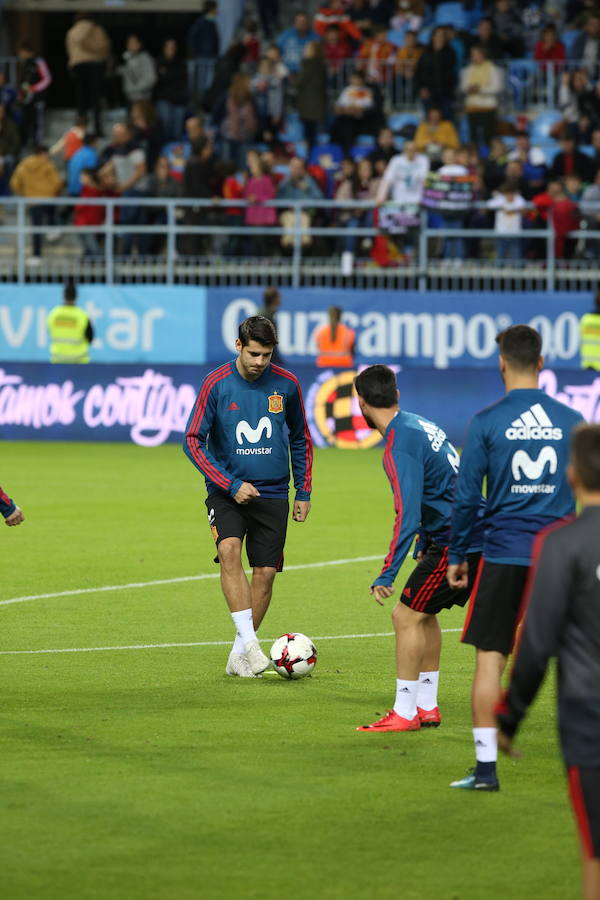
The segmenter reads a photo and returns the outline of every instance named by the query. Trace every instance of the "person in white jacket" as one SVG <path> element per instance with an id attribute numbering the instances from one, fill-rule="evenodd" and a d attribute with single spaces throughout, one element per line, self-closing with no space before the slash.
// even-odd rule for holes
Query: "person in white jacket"
<path id="1" fill-rule="evenodd" d="M 496 132 L 497 111 L 503 87 L 503 74 L 500 68 L 487 58 L 486 50 L 480 45 L 476 45 L 471 48 L 470 64 L 463 69 L 460 76 L 460 90 L 464 97 L 464 109 L 467 116 L 471 141 L 488 145 Z"/>
<path id="2" fill-rule="evenodd" d="M 129 105 L 136 101 L 151 99 L 153 89 L 157 79 L 155 63 L 151 55 L 145 50 L 139 37 L 132 34 L 127 38 L 126 51 L 123 55 L 124 64 L 118 69 L 122 79 L 123 92 Z"/>
<path id="3" fill-rule="evenodd" d="M 376 204 L 381 206 L 390 196 L 395 203 L 420 205 L 425 181 L 430 165 L 428 157 L 423 154 L 418 153 L 414 141 L 410 141 L 405 144 L 402 153 L 396 155 L 391 158 L 385 170 L 379 186 L 376 198 Z"/>

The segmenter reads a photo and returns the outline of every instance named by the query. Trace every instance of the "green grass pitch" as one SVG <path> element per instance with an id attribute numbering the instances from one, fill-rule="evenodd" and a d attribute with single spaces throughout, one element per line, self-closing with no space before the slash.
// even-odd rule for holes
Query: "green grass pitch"
<path id="1" fill-rule="evenodd" d="M 192 900 L 199 898 L 390 898 L 406 900 L 479 900 L 483 898 L 573 898 L 579 895 L 579 852 L 556 741 L 552 680 L 547 683 L 521 737 L 522 761 L 500 763 L 501 793 L 481 796 L 447 788 L 473 761 L 468 698 L 473 655 L 453 631 L 445 635 L 440 694 L 443 727 L 404 735 L 362 735 L 353 729 L 392 705 L 394 690 L 393 641 L 390 636 L 332 639 L 336 636 L 390 632 L 391 600 L 383 611 L 368 596 L 378 560 L 290 571 L 279 576 L 263 639 L 296 629 L 314 637 L 320 658 L 313 678 L 288 683 L 274 675 L 250 682 L 225 677 L 226 645 L 8 655 L 12 651 L 228 641 L 233 631 L 216 578 L 32 600 L 0 606 L 2 709 L 0 731 L 0 893 L 3 899 Z M 1 599 L 216 572 L 200 477 L 176 445 L 149 450 L 133 446 L 3 443 L 0 482 L 25 510 L 26 524 L 0 531 Z M 291 565 L 386 554 L 392 523 L 392 499 L 377 450 L 360 453 L 328 450 L 316 453 L 314 507 L 306 524 L 289 523 L 286 564 Z M 442 614 L 442 628 L 459 629 L 463 612 Z"/>

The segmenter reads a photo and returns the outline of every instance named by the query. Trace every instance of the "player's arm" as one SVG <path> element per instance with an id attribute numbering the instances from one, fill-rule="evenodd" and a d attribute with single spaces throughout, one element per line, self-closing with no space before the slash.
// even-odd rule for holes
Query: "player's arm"
<path id="1" fill-rule="evenodd" d="M 481 502 L 482 483 L 488 467 L 488 453 L 484 434 L 479 420 L 475 418 L 472 422 L 467 435 L 461 459 L 452 511 L 447 578 L 451 587 L 462 588 L 467 586 L 468 573 L 466 561 L 473 529 L 477 520 Z"/>
<path id="2" fill-rule="evenodd" d="M 9 526 L 14 526 L 19 524 L 25 519 L 22 511 L 6 493 L 0 487 L 0 512 L 5 520 L 5 524 Z"/>
<path id="3" fill-rule="evenodd" d="M 371 585 L 371 592 L 378 603 L 393 594 L 393 583 L 408 552 L 420 525 L 424 474 L 422 463 L 408 453 L 384 454 L 384 466 L 392 487 L 394 498 L 395 519 L 391 543 L 380 574 Z"/>
<path id="4" fill-rule="evenodd" d="M 216 417 L 218 393 L 217 386 L 210 382 L 210 375 L 201 388 L 187 423 L 183 446 L 184 451 L 201 473 L 218 488 L 229 493 L 234 499 L 245 483 L 240 479 L 233 476 L 214 456 L 208 448 L 208 438 L 211 427 Z"/>
<path id="5" fill-rule="evenodd" d="M 286 421 L 289 431 L 290 453 L 293 478 L 295 490 L 295 498 L 293 508 L 293 517 L 295 521 L 301 522 L 305 520 L 310 510 L 310 504 L 312 484 L 313 445 L 306 418 L 300 385 L 294 380 L 294 389 L 288 398 L 286 409 Z"/>
<path id="6" fill-rule="evenodd" d="M 537 537 L 534 547 L 534 556 L 537 560 L 533 573 L 521 638 L 508 688 L 497 710 L 502 749 L 509 753 L 512 740 L 523 718 L 542 684 L 550 658 L 557 654 L 569 607 L 575 564 L 560 544 L 559 535 L 551 533 Z"/>

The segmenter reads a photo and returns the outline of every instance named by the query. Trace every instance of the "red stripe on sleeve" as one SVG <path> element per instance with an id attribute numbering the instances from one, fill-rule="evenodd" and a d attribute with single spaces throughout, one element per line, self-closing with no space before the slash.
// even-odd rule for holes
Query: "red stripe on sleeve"
<path id="1" fill-rule="evenodd" d="M 205 413 L 208 399 L 213 388 L 219 381 L 231 374 L 230 364 L 227 364 L 209 375 L 202 386 L 196 404 L 194 415 L 186 436 L 186 441 L 192 455 L 199 467 L 209 479 L 227 491 L 231 485 L 231 481 L 218 471 L 198 446 L 197 435 Z"/>
<path id="2" fill-rule="evenodd" d="M 273 373 L 289 379 L 294 383 L 297 389 L 303 418 L 303 430 L 306 442 L 305 457 L 305 474 L 303 486 L 303 490 L 310 493 L 312 489 L 312 468 L 314 455 L 313 450 L 312 440 L 306 417 L 301 387 L 297 377 L 287 370 L 275 365 L 271 365 L 271 369 Z"/>
<path id="3" fill-rule="evenodd" d="M 383 463 L 387 475 L 392 486 L 395 504 L 396 517 L 394 527 L 391 545 L 385 560 L 381 574 L 391 567 L 398 543 L 401 529 L 403 508 L 400 487 L 398 477 L 393 460 L 392 449 L 394 438 L 394 432 L 391 430 L 387 440 Z"/>

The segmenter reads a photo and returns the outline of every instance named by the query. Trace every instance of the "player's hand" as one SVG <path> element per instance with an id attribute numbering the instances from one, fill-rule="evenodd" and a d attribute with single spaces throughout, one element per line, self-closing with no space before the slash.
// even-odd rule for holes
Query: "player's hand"
<path id="1" fill-rule="evenodd" d="M 243 482 L 235 496 L 234 499 L 238 504 L 243 505 L 248 503 L 253 499 L 260 496 L 259 492 L 251 483 Z"/>
<path id="2" fill-rule="evenodd" d="M 421 550 L 416 553 L 414 559 L 418 562 L 422 561 L 424 557 L 424 551 L 421 551 Z"/>
<path id="3" fill-rule="evenodd" d="M 513 746 L 512 738 L 509 737 L 500 730 L 498 730 L 497 736 L 498 748 L 505 754 L 511 758 L 518 759 L 522 757 L 522 753 Z"/>
<path id="4" fill-rule="evenodd" d="M 305 501 L 295 500 L 293 506 L 293 511 L 292 516 L 294 521 L 299 522 L 304 522 L 309 514 L 311 507 L 311 501 Z"/>
<path id="5" fill-rule="evenodd" d="M 447 569 L 447 575 L 446 575 L 449 586 L 453 589 L 465 589 L 468 585 L 468 566 L 467 562 L 461 562 L 463 563 L 449 565 Z"/>
<path id="6" fill-rule="evenodd" d="M 393 586 L 377 585 L 373 585 L 370 589 L 370 593 L 379 605 L 384 606 L 384 600 L 392 596 L 394 592 Z"/>
<path id="7" fill-rule="evenodd" d="M 14 512 L 4 520 L 7 526 L 15 526 L 21 524 L 24 520 L 24 515 L 21 509 L 17 506 Z"/>

